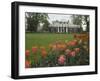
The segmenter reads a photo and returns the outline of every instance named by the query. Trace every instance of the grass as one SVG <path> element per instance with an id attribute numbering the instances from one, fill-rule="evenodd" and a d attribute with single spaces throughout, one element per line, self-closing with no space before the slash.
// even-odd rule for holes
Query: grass
<path id="1" fill-rule="evenodd" d="M 25 38 L 26 42 L 25 40 L 25 46 L 26 44 L 25 49 L 27 49 L 31 50 L 32 48 L 32 46 L 37 46 L 38 47 L 43 46 L 47 49 L 48 49 L 48 45 L 56 41 L 69 41 L 73 39 L 73 35 L 72 34 L 68 34 L 62 33 L 64 34 L 59 33 L 61 34 L 53 33 L 26 33 Z"/>

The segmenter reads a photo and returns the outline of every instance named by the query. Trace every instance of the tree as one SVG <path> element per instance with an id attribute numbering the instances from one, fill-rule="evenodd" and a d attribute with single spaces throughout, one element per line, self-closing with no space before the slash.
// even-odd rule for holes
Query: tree
<path id="1" fill-rule="evenodd" d="M 80 25 L 81 27 L 82 20 L 82 16 L 80 15 L 72 15 L 71 18 L 72 16 L 72 20 L 73 24 Z"/>
<path id="2" fill-rule="evenodd" d="M 89 16 L 87 15 L 83 17 L 85 18 L 84 19 L 86 23 L 87 27 L 86 26 L 86 31 L 89 32 Z"/>
<path id="3" fill-rule="evenodd" d="M 37 32 L 37 29 L 39 25 L 39 23 L 45 23 L 43 22 L 47 21 L 48 17 L 48 14 L 44 13 L 38 13 L 26 12 L 25 16 L 26 18 L 26 22 L 27 30 L 32 32 L 34 32 L 32 31 Z"/>
<path id="4" fill-rule="evenodd" d="M 49 29 L 49 24 L 51 24 L 47 21 L 49 20 L 45 20 L 43 26 L 43 30 L 48 31 Z"/>
<path id="5" fill-rule="evenodd" d="M 73 24 L 80 25 L 82 29 L 82 25 L 85 24 L 81 22 L 84 21 L 86 26 L 86 32 L 89 32 L 89 16 L 87 15 L 73 15 L 71 16 Z"/>

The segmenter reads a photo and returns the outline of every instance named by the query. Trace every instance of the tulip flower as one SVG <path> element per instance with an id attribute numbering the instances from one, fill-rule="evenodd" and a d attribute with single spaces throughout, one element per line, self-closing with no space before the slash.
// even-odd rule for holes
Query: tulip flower
<path id="1" fill-rule="evenodd" d="M 35 53 L 37 52 L 37 47 L 32 47 L 32 52 Z"/>
<path id="2" fill-rule="evenodd" d="M 57 49 L 61 49 L 62 48 L 61 44 L 57 44 L 56 47 L 57 45 Z"/>
<path id="3" fill-rule="evenodd" d="M 46 50 L 43 50 L 42 49 L 41 54 L 44 59 L 47 55 L 47 54 Z"/>
<path id="4" fill-rule="evenodd" d="M 76 53 L 75 51 L 71 51 L 69 54 L 70 56 L 75 57 Z"/>
<path id="5" fill-rule="evenodd" d="M 26 56 L 28 57 L 30 54 L 30 50 L 26 50 L 25 53 Z"/>
<path id="6" fill-rule="evenodd" d="M 68 46 L 76 46 L 77 44 L 77 40 L 73 40 L 73 41 L 68 42 Z"/>
<path id="7" fill-rule="evenodd" d="M 77 51 L 77 54 L 80 50 L 80 48 L 75 48 L 76 49 L 74 49 L 76 53 Z"/>
<path id="8" fill-rule="evenodd" d="M 65 52 L 67 54 L 68 54 L 72 51 L 70 49 L 66 49 Z"/>
<path id="9" fill-rule="evenodd" d="M 31 62 L 27 60 L 25 62 L 25 68 L 30 68 L 31 66 Z"/>
<path id="10" fill-rule="evenodd" d="M 55 45 L 53 45 L 52 48 L 52 50 L 57 50 L 57 46 Z"/>
<path id="11" fill-rule="evenodd" d="M 64 55 L 60 55 L 60 57 L 58 59 L 58 64 L 63 65 L 64 65 L 65 61 L 66 60 Z"/>
<path id="12" fill-rule="evenodd" d="M 62 50 L 65 50 L 66 46 L 65 44 L 62 44 L 61 47 Z"/>
<path id="13" fill-rule="evenodd" d="M 58 50 L 62 50 L 60 51 L 65 50 L 66 46 L 65 44 L 58 44 L 56 45 L 57 49 Z"/>

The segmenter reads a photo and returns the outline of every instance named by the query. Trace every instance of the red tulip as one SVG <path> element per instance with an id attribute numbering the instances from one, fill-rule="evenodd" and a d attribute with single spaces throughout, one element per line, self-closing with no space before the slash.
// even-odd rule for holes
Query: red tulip
<path id="1" fill-rule="evenodd" d="M 32 52 L 35 53 L 37 52 L 37 47 L 32 47 Z"/>
<path id="2" fill-rule="evenodd" d="M 31 62 L 27 60 L 25 62 L 25 68 L 29 68 L 31 66 Z"/>
<path id="3" fill-rule="evenodd" d="M 58 63 L 62 65 L 65 63 L 65 59 L 66 60 L 64 55 L 60 55 L 60 57 L 58 59 Z"/>
<path id="4" fill-rule="evenodd" d="M 25 53 L 26 56 L 29 56 L 30 55 L 30 51 L 28 50 L 26 50 Z"/>

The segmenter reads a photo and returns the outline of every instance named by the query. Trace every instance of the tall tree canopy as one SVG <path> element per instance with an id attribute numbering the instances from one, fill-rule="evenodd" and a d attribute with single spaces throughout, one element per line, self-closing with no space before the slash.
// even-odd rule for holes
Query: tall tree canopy
<path id="1" fill-rule="evenodd" d="M 44 13 L 36 13 L 26 12 L 25 14 L 26 20 L 26 24 L 27 30 L 33 32 L 31 31 L 37 32 L 37 29 L 40 23 L 45 23 L 45 20 L 46 22 L 48 18 L 48 14 Z"/>
<path id="2" fill-rule="evenodd" d="M 48 31 L 49 30 L 49 26 L 50 24 L 48 20 L 45 20 L 43 26 L 43 30 Z"/>
<path id="3" fill-rule="evenodd" d="M 80 25 L 81 25 L 82 21 L 82 16 L 80 15 L 72 15 L 71 18 L 72 16 L 72 20 L 73 24 Z"/>
<path id="4" fill-rule="evenodd" d="M 82 28 L 82 25 L 86 25 L 86 32 L 89 32 L 89 15 L 73 15 L 71 16 L 73 24 L 80 25 Z M 82 22 L 83 20 L 84 22 L 85 23 Z"/>

